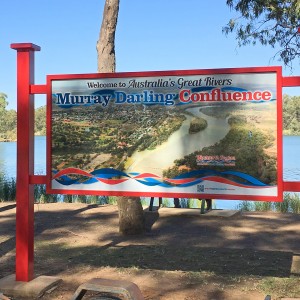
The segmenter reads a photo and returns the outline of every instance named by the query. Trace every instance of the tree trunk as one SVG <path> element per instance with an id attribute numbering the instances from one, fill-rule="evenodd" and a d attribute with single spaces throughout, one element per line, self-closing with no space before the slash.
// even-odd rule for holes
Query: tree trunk
<path id="1" fill-rule="evenodd" d="M 105 3 L 101 28 L 97 44 L 98 62 L 98 72 L 105 73 L 115 73 L 115 34 L 117 23 L 119 7 L 119 0 L 106 0 Z M 119 219 L 119 231 L 123 234 L 141 234 L 144 230 L 144 215 L 142 206 L 138 197 L 118 197 Z"/>
<path id="2" fill-rule="evenodd" d="M 145 224 L 143 208 L 140 201 L 140 197 L 118 197 L 119 219 L 119 232 L 125 235 L 131 235 L 140 234 L 144 232 Z"/>
<path id="3" fill-rule="evenodd" d="M 110 73 L 115 72 L 115 64 L 116 66 L 115 57 L 115 34 L 117 23 L 119 7 L 119 0 L 106 0 L 103 15 L 102 23 L 99 36 L 99 39 L 96 46 L 98 55 L 98 72 L 106 73 Z"/>

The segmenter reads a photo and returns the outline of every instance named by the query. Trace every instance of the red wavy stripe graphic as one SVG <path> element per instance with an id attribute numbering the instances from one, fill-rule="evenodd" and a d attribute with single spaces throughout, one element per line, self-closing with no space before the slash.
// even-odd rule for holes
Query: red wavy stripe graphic
<path id="1" fill-rule="evenodd" d="M 53 176 L 53 180 L 54 179 L 58 178 L 64 175 L 71 174 L 81 175 L 89 177 L 93 177 L 93 175 L 92 175 L 87 172 L 80 169 L 74 168 L 67 168 L 63 170 L 58 172 L 58 173 Z"/>
<path id="2" fill-rule="evenodd" d="M 250 186 L 234 182 L 234 181 L 229 180 L 225 178 L 214 176 L 209 176 L 204 178 L 203 179 L 203 180 L 208 181 L 210 181 L 222 183 L 231 185 L 246 188 L 258 188 L 260 189 L 268 186 Z"/>
<path id="3" fill-rule="evenodd" d="M 197 179 L 195 178 L 186 178 L 184 179 L 163 179 L 167 182 L 175 184 L 182 184 L 189 183 Z"/>
<path id="4" fill-rule="evenodd" d="M 122 183 L 128 180 L 127 178 L 125 179 L 107 179 L 97 178 L 97 180 L 102 182 L 108 184 L 112 185 Z"/>
<path id="5" fill-rule="evenodd" d="M 135 178 L 160 178 L 160 177 L 154 174 L 150 173 L 144 173 L 140 174 L 134 177 Z"/>

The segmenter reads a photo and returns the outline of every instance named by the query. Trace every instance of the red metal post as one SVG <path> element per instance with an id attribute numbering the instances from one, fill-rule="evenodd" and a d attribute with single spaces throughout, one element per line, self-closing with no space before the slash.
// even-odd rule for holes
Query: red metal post
<path id="1" fill-rule="evenodd" d="M 289 76 L 287 77 L 282 77 L 282 86 L 285 87 L 293 87 L 300 86 L 300 76 Z M 300 182 L 298 181 L 283 181 L 283 191 L 290 192 L 300 192 Z M 300 34 L 300 28 L 299 26 L 298 31 Z"/>
<path id="2" fill-rule="evenodd" d="M 34 185 L 30 183 L 30 176 L 34 174 L 34 96 L 30 94 L 30 86 L 34 81 L 34 51 L 39 51 L 40 47 L 30 43 L 20 43 L 16 44 L 11 44 L 11 48 L 17 50 L 17 164 L 16 195 L 16 281 L 29 281 L 33 279 L 34 275 L 33 264 L 34 266 Z"/>

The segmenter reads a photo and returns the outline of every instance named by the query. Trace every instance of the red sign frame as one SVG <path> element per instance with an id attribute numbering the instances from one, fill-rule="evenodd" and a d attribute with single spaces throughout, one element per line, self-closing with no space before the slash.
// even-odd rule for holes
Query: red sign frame
<path id="1" fill-rule="evenodd" d="M 282 98 L 282 78 L 281 67 L 258 67 L 254 68 L 240 68 L 218 69 L 192 70 L 159 71 L 151 72 L 137 72 L 94 74 L 80 74 L 50 75 L 47 76 L 47 105 L 48 109 L 47 114 L 47 193 L 90 195 L 104 195 L 127 196 L 171 197 L 182 198 L 210 198 L 240 200 L 275 201 L 282 201 L 283 188 L 282 171 Z M 52 133 L 52 82 L 62 81 L 103 79 L 112 79 L 151 77 L 174 76 L 212 75 L 225 74 L 229 75 L 234 74 L 257 74 L 270 73 L 276 73 L 277 129 L 277 196 L 235 195 L 207 193 L 204 194 L 179 192 L 171 193 L 136 191 L 107 191 L 100 190 L 94 191 L 83 189 L 56 189 L 51 187 L 52 157 L 52 143 L 51 139 Z"/>

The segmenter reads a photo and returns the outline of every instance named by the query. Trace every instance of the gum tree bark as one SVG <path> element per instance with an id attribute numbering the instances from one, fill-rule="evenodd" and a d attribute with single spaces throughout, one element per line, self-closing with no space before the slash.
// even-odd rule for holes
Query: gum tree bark
<path id="1" fill-rule="evenodd" d="M 98 56 L 98 72 L 106 73 L 110 73 L 115 72 L 116 61 L 115 58 L 115 35 L 118 17 L 119 7 L 119 0 L 106 0 L 103 14 L 102 23 L 99 36 L 99 40 L 97 42 L 97 47 L 96 45 Z"/>
<path id="2" fill-rule="evenodd" d="M 114 73 L 116 64 L 115 59 L 115 35 L 118 17 L 119 5 L 119 0 L 106 0 L 103 15 L 102 23 L 99 36 L 99 39 L 96 46 L 98 55 L 98 72 L 105 73 Z M 143 209 L 139 197 L 118 197 L 119 219 L 119 232 L 125 235 L 139 234 L 144 231 L 144 218 Z"/>
<path id="3" fill-rule="evenodd" d="M 144 219 L 144 214 L 142 206 L 139 197 L 118 197 L 119 220 L 119 230 L 121 234 L 126 235 L 131 235 L 140 234 L 144 232 L 144 226 L 145 228 Z"/>

